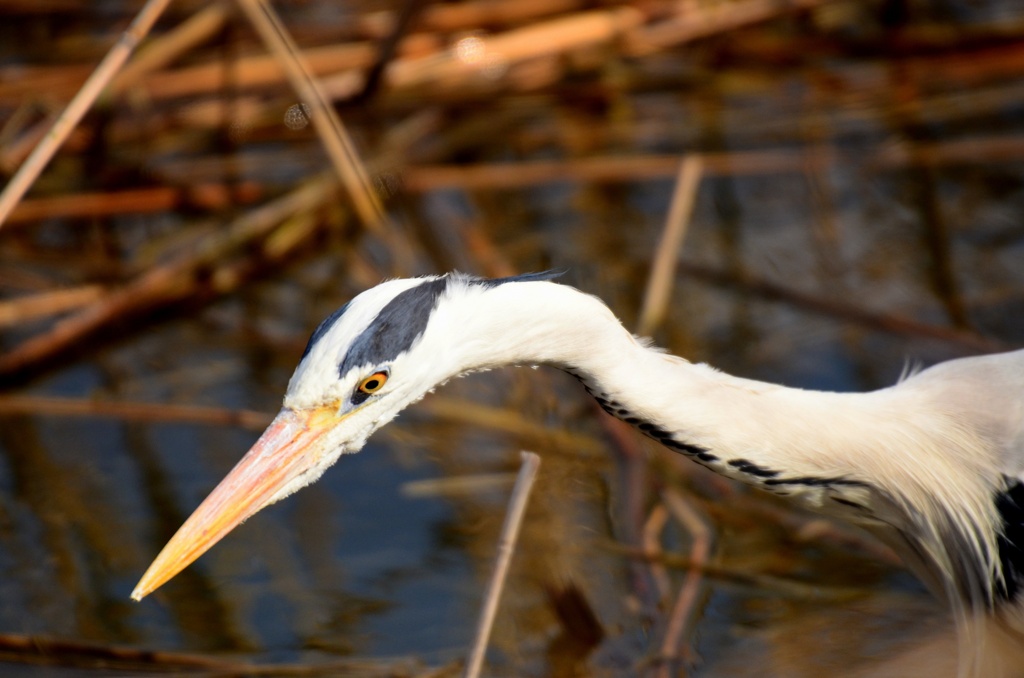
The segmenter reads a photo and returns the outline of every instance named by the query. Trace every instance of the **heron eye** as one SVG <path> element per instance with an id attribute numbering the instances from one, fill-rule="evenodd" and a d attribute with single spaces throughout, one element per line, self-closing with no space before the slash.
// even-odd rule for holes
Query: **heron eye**
<path id="1" fill-rule="evenodd" d="M 361 393 L 369 395 L 378 392 L 384 385 L 388 378 L 388 373 L 383 372 L 377 372 L 364 379 L 359 385 L 357 390 Z"/>

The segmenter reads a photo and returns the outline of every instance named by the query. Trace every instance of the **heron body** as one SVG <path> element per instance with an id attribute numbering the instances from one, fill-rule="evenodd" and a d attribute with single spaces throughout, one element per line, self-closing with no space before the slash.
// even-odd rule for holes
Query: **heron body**
<path id="1" fill-rule="evenodd" d="M 246 517 L 317 479 L 341 454 L 359 451 L 370 434 L 452 376 L 508 365 L 552 365 L 573 374 L 604 409 L 666 446 L 723 475 L 791 499 L 810 508 L 866 527 L 895 549 L 927 584 L 948 596 L 958 608 L 1017 618 L 1024 574 L 1024 351 L 952 360 L 907 377 L 892 387 L 866 393 L 832 393 L 791 388 L 737 377 L 668 354 L 631 335 L 599 299 L 553 281 L 550 273 L 491 280 L 452 275 L 392 280 L 361 293 L 315 329 L 285 394 L 283 409 L 261 438 L 167 545 L 132 594 L 138 600 L 178 572 Z"/>

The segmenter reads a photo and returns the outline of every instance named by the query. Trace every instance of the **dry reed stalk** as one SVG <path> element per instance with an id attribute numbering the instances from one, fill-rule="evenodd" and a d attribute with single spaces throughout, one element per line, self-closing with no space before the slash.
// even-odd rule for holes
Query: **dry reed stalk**
<path id="1" fill-rule="evenodd" d="M 222 209 L 228 206 L 254 202 L 263 196 L 263 188 L 248 181 L 235 187 L 222 184 L 204 183 L 182 188 L 167 186 L 133 189 L 100 193 L 76 193 L 22 200 L 8 218 L 8 224 L 31 222 L 52 218 L 77 218 L 100 217 L 134 213 L 138 214 L 168 211 L 184 205 L 210 210 Z"/>
<path id="2" fill-rule="evenodd" d="M 112 216 L 110 215 L 139 212 L 156 212 L 169 210 L 177 204 L 180 191 L 171 187 L 155 187 L 105 193 L 90 193 L 68 194 L 24 200 L 12 211 L 7 221 L 8 224 L 31 222 L 51 218 Z"/>
<path id="3" fill-rule="evenodd" d="M 954 87 L 961 91 L 978 86 L 984 82 L 1004 78 L 1018 78 L 1024 70 L 1024 47 L 1018 40 L 1008 44 L 994 44 L 990 47 L 979 49 L 969 49 L 959 54 L 943 54 L 909 58 L 902 65 L 906 70 L 908 75 L 918 81 L 918 87 L 925 90 L 938 85 L 944 88 Z M 1019 35 L 1021 27 L 1015 32 Z"/>
<path id="4" fill-rule="evenodd" d="M 190 127 L 198 129 L 223 129 L 227 122 L 230 135 L 241 141 L 257 130 L 277 126 L 281 119 L 279 101 L 268 101 L 265 97 L 253 95 L 238 95 L 231 99 L 230 112 L 226 111 L 224 97 L 213 97 L 193 102 L 175 111 L 175 119 L 183 127 Z M 111 141 L 119 138 L 121 131 L 117 126 L 111 130 Z"/>
<path id="5" fill-rule="evenodd" d="M 517 478 L 517 474 L 507 473 L 492 473 L 443 477 L 406 482 L 401 487 L 402 494 L 411 497 L 446 497 L 461 496 L 493 491 L 497 488 L 505 488 L 513 484 Z"/>
<path id="6" fill-rule="evenodd" d="M 87 80 L 93 69 L 86 65 L 62 64 L 54 66 L 19 65 L 12 67 L 0 67 L 0 103 L 10 106 L 19 104 L 27 100 L 39 100 L 41 92 L 53 98 L 70 98 Z"/>
<path id="7" fill-rule="evenodd" d="M 159 99 L 214 92 L 225 87 L 230 76 L 231 86 L 246 89 L 276 85 L 286 80 L 285 70 L 278 59 L 264 55 L 248 55 L 233 63 L 230 75 L 225 74 L 222 64 L 214 63 L 154 74 L 139 85 L 148 96 Z M 426 30 L 441 32 L 470 31 L 484 27 L 497 27 L 520 23 L 530 19 L 577 9 L 583 5 L 579 0 L 559 0 L 552 2 L 541 0 L 526 0 L 522 2 L 484 0 L 453 5 L 432 5 L 424 9 L 420 22 Z M 310 72 L 318 77 L 355 72 L 371 68 L 377 55 L 377 45 L 371 42 L 355 42 L 346 44 L 304 49 L 301 54 Z M 442 37 L 420 32 L 402 39 L 396 48 L 401 61 L 412 60 L 441 50 Z M 361 17 L 363 22 L 374 26 L 372 33 L 379 36 L 387 31 L 393 19 L 391 12 L 381 12 L 374 15 Z M 0 98 L 23 95 L 0 87 Z"/>
<path id="8" fill-rule="evenodd" d="M 36 114 L 35 109 L 35 105 L 30 102 L 22 102 L 15 109 L 0 125 L 0 145 L 7 145 L 17 135 L 18 131 L 29 125 Z"/>
<path id="9" fill-rule="evenodd" d="M 429 414 L 431 418 L 438 418 L 475 427 L 486 428 L 516 436 L 521 440 L 530 440 L 541 445 L 573 450 L 578 455 L 597 456 L 603 454 L 603 445 L 591 437 L 567 431 L 559 427 L 545 427 L 527 419 L 521 414 L 510 409 L 493 407 L 440 395 L 434 395 L 419 404 L 416 409 Z"/>
<path id="10" fill-rule="evenodd" d="M 706 578 L 729 584 L 746 587 L 797 600 L 818 600 L 833 601 L 846 600 L 862 597 L 869 591 L 865 588 L 833 586 L 814 583 L 810 584 L 798 580 L 762 574 L 725 566 L 695 562 L 691 557 L 664 551 L 648 552 L 643 549 L 608 540 L 597 542 L 600 548 L 633 560 L 645 562 L 656 562 L 666 567 L 687 570 L 697 570 Z"/>
<path id="11" fill-rule="evenodd" d="M 814 8 L 835 0 L 720 0 L 716 2 L 679 3 L 680 10 L 670 18 L 634 31 L 628 36 L 627 49 L 632 56 L 643 56 L 693 40 L 731 31 L 773 19 L 785 14 Z"/>
<path id="12" fill-rule="evenodd" d="M 46 333 L 32 337 L 0 356 L 0 375 L 25 370 L 72 348 L 89 335 L 114 322 L 189 297 L 204 289 L 204 283 L 197 278 L 196 273 L 207 266 L 217 270 L 232 253 L 266 236 L 284 221 L 298 212 L 318 208 L 331 194 L 329 183 L 321 177 L 306 183 L 299 188 L 236 219 L 220 233 L 200 243 L 198 251 L 190 251 L 144 273 L 122 288 L 109 293 L 101 299 L 57 323 Z M 218 292 L 226 290 L 221 280 Z"/>
<path id="13" fill-rule="evenodd" d="M 687 262 L 679 262 L 680 274 L 718 286 L 739 289 L 745 294 L 782 302 L 801 309 L 846 321 L 874 330 L 905 336 L 917 337 L 935 340 L 973 352 L 989 353 L 1009 350 L 1014 347 L 1002 341 L 983 336 L 973 331 L 930 324 L 894 314 L 872 311 L 845 301 L 821 297 L 747 274 L 739 275 L 722 270 Z"/>
<path id="14" fill-rule="evenodd" d="M 7 174 L 14 172 L 19 164 L 27 157 L 31 150 L 39 144 L 53 123 L 52 118 L 39 121 L 22 132 L 18 137 L 5 142 L 0 149 L 0 172 Z"/>
<path id="15" fill-rule="evenodd" d="M 622 516 L 623 540 L 634 545 L 642 543 L 643 537 L 642 531 L 646 518 L 650 464 L 636 430 L 628 424 L 608 414 L 594 401 L 590 399 L 590 405 L 618 462 L 622 497 L 622 505 L 619 512 Z M 631 567 L 630 584 L 634 596 L 648 609 L 656 610 L 661 601 L 651 589 L 648 573 L 640 566 Z"/>
<path id="16" fill-rule="evenodd" d="M 227 207 L 251 204 L 263 198 L 264 191 L 262 186 L 250 181 L 231 186 L 221 183 L 200 183 L 182 188 L 171 186 L 159 186 L 151 188 L 134 188 L 106 193 L 67 194 L 43 198 L 32 198 L 21 201 L 7 219 L 9 225 L 56 218 L 77 218 L 114 216 L 120 214 L 141 214 L 170 211 L 184 206 L 209 210 L 219 210 Z"/>
<path id="17" fill-rule="evenodd" d="M 1024 155 L 1024 138 L 1018 135 L 992 135 L 927 143 L 912 143 L 890 144 L 866 154 L 864 164 L 869 169 L 882 168 L 886 169 L 899 168 L 918 165 L 932 167 L 943 167 L 957 165 L 973 166 L 989 164 L 996 162 L 1019 162 Z"/>
<path id="18" fill-rule="evenodd" d="M 298 677 L 321 676 L 362 676 L 366 678 L 392 678 L 396 676 L 427 676 L 426 672 L 420 673 L 415 670 L 421 665 L 413 658 L 400 658 L 384 661 L 346 659 L 316 664 L 305 662 L 293 664 L 257 664 L 211 656 L 55 639 L 41 636 L 18 634 L 0 634 L 0 658 L 5 662 L 99 670 L 103 673 L 126 672 L 130 675 L 139 672 L 177 675 L 216 676 L 294 676 Z M 441 667 L 434 675 L 452 675 L 450 668 Z"/>
<path id="19" fill-rule="evenodd" d="M 581 0 L 478 0 L 465 2 L 432 4 L 423 10 L 419 23 L 422 29 L 447 33 L 500 27 L 524 23 L 547 16 L 572 12 L 586 7 L 588 3 Z M 389 16 L 388 21 L 393 22 L 394 18 Z"/>
<path id="20" fill-rule="evenodd" d="M 491 69 L 503 69 L 516 63 L 547 56 L 559 55 L 584 47 L 608 42 L 639 26 L 643 19 L 642 13 L 631 7 L 619 7 L 615 9 L 583 12 L 484 37 L 473 36 L 460 41 L 451 49 L 419 59 L 403 59 L 396 61 L 388 71 L 386 81 L 391 88 L 406 88 L 431 82 L 481 73 Z"/>
<path id="21" fill-rule="evenodd" d="M 540 464 L 540 457 L 532 452 L 523 451 L 521 455 L 522 463 L 519 474 L 511 495 L 509 505 L 498 543 L 496 562 L 486 592 L 472 648 L 468 658 L 464 675 L 467 678 L 478 678 L 484 661 L 484 657 L 503 588 L 505 582 L 531 490 Z"/>
<path id="22" fill-rule="evenodd" d="M 38 142 L 49 126 L 45 120 L 33 123 L 37 115 L 37 106 L 32 102 L 26 101 L 19 104 L 15 109 L 0 126 L 0 172 L 7 173 L 13 173 L 17 166 Z"/>
<path id="23" fill-rule="evenodd" d="M 410 29 L 428 3 L 424 0 L 405 0 L 401 5 L 397 15 L 393 19 L 389 32 L 380 42 L 377 56 L 374 63 L 360 79 L 362 82 L 361 87 L 350 99 L 350 104 L 359 106 L 370 100 L 377 92 L 383 75 L 388 65 L 395 57 L 400 42 Z"/>
<path id="24" fill-rule="evenodd" d="M 663 502 L 658 502 L 652 509 L 643 525 L 641 542 L 643 551 L 650 554 L 657 554 L 662 552 L 659 538 L 667 522 L 669 514 Z M 653 580 L 658 591 L 659 599 L 665 600 L 671 590 L 671 583 L 664 565 L 652 559 L 649 563 L 649 569 Z"/>
<path id="25" fill-rule="evenodd" d="M 695 607 L 700 589 L 702 577 L 701 567 L 706 566 L 709 560 L 712 536 L 710 530 L 700 515 L 695 511 L 681 494 L 670 488 L 663 493 L 663 500 L 671 513 L 690 535 L 692 542 L 689 557 L 694 566 L 689 568 L 670 615 L 660 650 L 661 665 L 659 669 L 659 675 L 668 678 L 676 673 L 669 668 L 681 655 L 680 647 L 687 623 Z"/>
<path id="26" fill-rule="evenodd" d="M 150 72 L 144 80 L 135 82 L 134 88 L 151 101 L 218 93 L 228 86 L 240 91 L 275 86 L 286 81 L 285 69 L 275 56 L 264 54 L 245 54 L 232 61 L 228 70 L 220 59 L 170 70 Z M 42 90 L 55 97 L 75 90 L 86 78 L 88 71 L 75 66 L 25 66 L 9 72 L 0 67 L 0 103 L 9 102 L 13 105 L 28 98 L 37 98 Z M 307 48 L 301 52 L 307 66 L 317 76 L 368 69 L 374 62 L 377 51 L 376 44 L 366 41 Z M 440 41 L 435 35 L 419 33 L 407 36 L 398 46 L 398 53 L 406 57 L 416 57 L 435 52 L 442 48 Z"/>
<path id="27" fill-rule="evenodd" d="M 681 248 L 692 214 L 701 177 L 703 173 L 701 156 L 689 153 L 681 163 L 664 228 L 655 252 L 638 324 L 638 333 L 643 336 L 651 336 L 664 320 L 675 278 L 675 270 Z"/>
<path id="28" fill-rule="evenodd" d="M 0 395 L 0 415 L 14 414 L 51 417 L 100 417 L 151 423 L 183 422 L 224 426 L 234 426 L 261 432 L 273 418 L 272 414 L 248 410 L 168 404 L 164 403 L 120 402 L 83 399 L 22 395 Z"/>
<path id="29" fill-rule="evenodd" d="M 283 64 L 275 56 L 261 54 L 242 56 L 232 62 L 230 69 L 225 69 L 224 64 L 217 62 L 201 64 L 153 74 L 137 86 L 149 97 L 157 100 L 170 98 L 189 97 L 217 93 L 230 86 L 240 91 L 271 87 L 287 81 Z M 321 76 L 356 69 L 368 68 L 373 62 L 375 51 L 373 43 L 365 42 L 320 47 L 303 50 L 303 59 L 314 75 Z"/>
<path id="30" fill-rule="evenodd" d="M 845 551 L 854 552 L 868 559 L 895 568 L 905 569 L 905 563 L 892 549 L 857 527 L 806 513 L 797 507 L 777 502 L 774 497 L 762 492 L 739 492 L 731 496 L 728 509 L 718 512 L 723 506 L 717 502 L 705 502 L 702 507 L 704 513 L 717 523 L 725 513 L 747 516 L 746 520 L 777 525 L 784 533 L 821 545 L 828 544 Z"/>
<path id="31" fill-rule="evenodd" d="M 235 665 L 213 658 L 190 654 L 174 653 L 63 640 L 19 634 L 1 634 L 0 639 L 0 656 L 5 661 L 31 664 L 35 663 L 71 667 L 97 668 L 102 665 L 107 670 L 152 670 L 161 666 L 164 670 L 197 671 L 234 671 L 251 665 L 240 664 Z"/>
<path id="32" fill-rule="evenodd" d="M 449 188 L 459 188 L 464 190 L 505 189 L 568 181 L 585 182 L 630 182 L 661 178 L 677 174 L 680 168 L 678 155 L 652 155 L 594 157 L 563 160 L 546 160 L 505 163 L 480 163 L 468 165 L 421 165 L 407 167 L 403 174 L 404 186 L 411 192 L 425 192 Z M 702 154 L 705 172 L 710 175 L 740 175 L 806 171 L 807 167 L 803 152 L 784 150 Z"/>
<path id="33" fill-rule="evenodd" d="M 99 285 L 86 285 L 80 287 L 46 292 L 0 301 L 0 327 L 7 327 L 68 311 L 96 301 L 104 294 L 104 288 Z"/>
<path id="34" fill-rule="evenodd" d="M 60 147 L 67 136 L 83 117 L 93 103 L 131 54 L 135 47 L 146 35 L 167 6 L 171 0 L 148 0 L 136 17 L 55 122 L 50 131 L 29 156 L 0 194 L 0 227 Z"/>
<path id="35" fill-rule="evenodd" d="M 266 0 L 238 0 L 245 14 L 268 47 L 280 61 L 290 82 L 300 99 L 304 115 L 307 110 L 341 181 L 353 202 L 356 212 L 368 230 L 380 234 L 386 219 L 383 208 L 370 182 L 363 163 L 343 123 L 334 108 L 328 102 L 284 25 Z"/>
<path id="36" fill-rule="evenodd" d="M 679 155 L 651 155 L 593 157 L 564 160 L 548 160 L 502 163 L 482 163 L 466 165 L 414 165 L 405 169 L 403 175 L 404 187 L 411 192 L 426 192 L 450 188 L 467 190 L 508 189 L 558 182 L 632 182 L 677 175 L 679 168 Z M 975 165 L 997 162 L 1019 162 L 1024 155 L 1024 136 L 993 136 L 913 145 L 918 151 L 911 152 L 911 144 L 889 145 L 859 155 L 855 163 L 868 169 L 889 169 L 906 167 L 916 163 L 932 166 Z M 826 153 L 809 153 L 802 149 L 763 150 L 701 154 L 704 173 L 709 176 L 752 176 L 784 173 L 803 174 L 826 169 L 842 159 Z"/>
<path id="37" fill-rule="evenodd" d="M 174 62 L 180 56 L 208 40 L 224 27 L 229 14 L 226 3 L 216 2 L 202 9 L 175 28 L 149 42 L 120 72 L 110 83 L 107 94 L 112 96 L 118 94 L 135 85 L 142 79 Z"/>
<path id="38" fill-rule="evenodd" d="M 0 170 L 9 174 L 15 172 L 19 164 L 23 162 L 44 139 L 57 118 L 57 114 L 53 114 L 31 126 L 14 139 L 0 150 Z M 69 133 L 62 146 L 65 152 L 78 152 L 85 148 L 89 137 L 88 132 L 77 128 Z"/>

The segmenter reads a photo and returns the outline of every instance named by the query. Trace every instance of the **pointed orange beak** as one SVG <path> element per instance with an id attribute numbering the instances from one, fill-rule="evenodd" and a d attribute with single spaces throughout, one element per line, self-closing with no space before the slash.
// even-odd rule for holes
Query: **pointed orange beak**
<path id="1" fill-rule="evenodd" d="M 307 410 L 282 410 L 251 449 L 192 514 L 162 550 L 134 589 L 131 597 L 138 601 L 172 578 L 238 525 L 261 509 L 318 478 L 324 467 L 318 463 L 330 452 L 325 434 L 343 420 L 336 405 Z"/>

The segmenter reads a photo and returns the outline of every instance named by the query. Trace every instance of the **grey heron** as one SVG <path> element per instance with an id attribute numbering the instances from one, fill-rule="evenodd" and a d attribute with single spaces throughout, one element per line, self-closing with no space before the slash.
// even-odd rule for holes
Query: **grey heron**
<path id="1" fill-rule="evenodd" d="M 357 452 L 373 432 L 437 386 L 460 374 L 507 365 L 553 365 L 575 376 L 603 409 L 669 448 L 718 473 L 788 498 L 819 512 L 860 524 L 891 546 L 930 588 L 948 597 L 962 618 L 977 614 L 1021 632 L 1024 626 L 1024 397 L 1024 351 L 952 360 L 908 376 L 892 387 L 864 393 L 838 393 L 803 390 L 741 378 L 666 353 L 631 335 L 601 300 L 554 281 L 554 272 L 490 280 L 456 274 L 387 281 L 360 294 L 316 327 L 287 388 L 282 409 L 258 441 L 165 546 L 131 595 L 138 601 L 179 572 L 246 518 L 314 481 L 343 454 Z"/>

